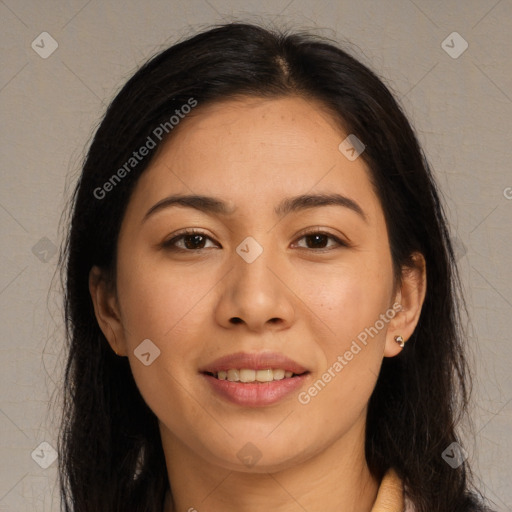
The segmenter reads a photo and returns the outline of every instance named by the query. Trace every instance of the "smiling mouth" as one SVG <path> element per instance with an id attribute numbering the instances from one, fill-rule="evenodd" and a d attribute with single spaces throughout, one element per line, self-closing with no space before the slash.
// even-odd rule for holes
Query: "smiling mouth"
<path id="1" fill-rule="evenodd" d="M 250 383 L 264 383 L 294 378 L 309 373 L 308 371 L 298 374 L 294 373 L 291 371 L 277 368 L 275 369 L 264 369 L 258 370 L 243 368 L 241 369 L 235 369 L 223 370 L 216 372 L 204 372 L 205 374 L 220 380 L 226 380 L 231 382 Z"/>

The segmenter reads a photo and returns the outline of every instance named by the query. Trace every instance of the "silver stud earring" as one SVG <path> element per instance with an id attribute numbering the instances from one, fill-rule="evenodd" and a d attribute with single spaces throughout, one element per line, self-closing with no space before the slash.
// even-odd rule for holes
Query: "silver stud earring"
<path id="1" fill-rule="evenodd" d="M 395 342 L 399 344 L 401 348 L 404 348 L 405 342 L 404 338 L 401 336 L 399 335 L 394 337 Z"/>

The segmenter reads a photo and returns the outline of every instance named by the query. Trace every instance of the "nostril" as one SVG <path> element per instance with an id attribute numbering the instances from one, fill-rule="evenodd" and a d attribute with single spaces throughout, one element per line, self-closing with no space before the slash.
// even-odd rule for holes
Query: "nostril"
<path id="1" fill-rule="evenodd" d="M 235 324 L 238 324 L 242 322 L 242 321 L 243 320 L 238 317 L 234 317 L 230 319 L 231 322 Z"/>

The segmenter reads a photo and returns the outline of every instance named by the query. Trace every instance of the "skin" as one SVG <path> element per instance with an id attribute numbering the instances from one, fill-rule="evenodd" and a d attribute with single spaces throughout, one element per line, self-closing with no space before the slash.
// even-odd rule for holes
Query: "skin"
<path id="1" fill-rule="evenodd" d="M 109 287 L 101 270 L 95 267 L 90 272 L 90 290 L 99 324 L 114 351 L 129 358 L 134 377 L 146 402 L 158 418 L 173 497 L 167 500 L 166 511 L 206 510 L 213 511 L 371 511 L 380 484 L 370 474 L 363 454 L 366 410 L 383 357 L 393 357 L 402 350 L 393 338 L 399 334 L 407 341 L 416 326 L 425 294 L 425 267 L 422 255 L 415 255 L 416 267 L 403 270 L 401 282 L 395 280 L 384 216 L 362 157 L 350 162 L 337 148 L 346 135 L 320 104 L 294 96 L 275 99 L 237 98 L 201 108 L 182 122 L 172 137 L 163 145 L 134 190 L 119 233 L 116 288 Z M 249 408 L 226 402 L 208 387 L 197 369 L 217 358 L 236 352 L 277 351 L 293 359 L 311 371 L 301 391 L 307 390 L 349 347 L 358 334 L 378 320 L 396 302 L 403 307 L 306 406 L 300 403 L 295 392 L 272 406 Z M 308 193 L 340 193 L 359 203 L 367 220 L 348 208 L 335 205 L 306 209 L 277 217 L 273 209 L 283 198 Z M 143 221 L 146 211 L 169 194 L 193 194 L 215 196 L 236 210 L 230 215 L 214 214 L 178 206 L 161 209 Z M 205 235 L 200 250 L 185 249 L 186 238 L 176 242 L 182 252 L 161 246 L 183 228 L 195 228 Z M 263 247 L 263 253 L 250 265 L 236 253 L 236 247 L 249 235 Z M 143 366 L 133 351 L 147 337 L 162 351 L 150 366 Z M 262 456 L 252 467 L 245 466 L 236 454 L 250 441 Z M 332 238 L 303 237 L 317 228 L 349 245 L 340 245 Z"/>

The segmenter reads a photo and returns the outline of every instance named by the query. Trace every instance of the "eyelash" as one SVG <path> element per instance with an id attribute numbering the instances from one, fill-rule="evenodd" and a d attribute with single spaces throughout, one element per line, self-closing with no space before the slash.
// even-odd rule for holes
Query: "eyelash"
<path id="1" fill-rule="evenodd" d="M 169 250 L 179 252 L 189 252 L 193 253 L 205 250 L 209 248 L 189 249 L 178 247 L 175 245 L 177 241 L 181 240 L 188 236 L 200 235 L 213 242 L 212 238 L 201 231 L 193 229 L 189 229 L 178 234 L 172 238 L 162 243 L 162 247 Z M 308 236 L 323 235 L 335 241 L 338 246 L 333 248 L 345 247 L 349 247 L 348 243 L 341 240 L 337 237 L 327 232 L 317 229 L 318 230 L 309 231 L 301 235 L 297 240 L 300 240 Z M 326 252 L 334 249 L 332 248 L 323 248 L 317 249 L 305 247 L 301 247 L 299 248 L 317 252 Z"/>

